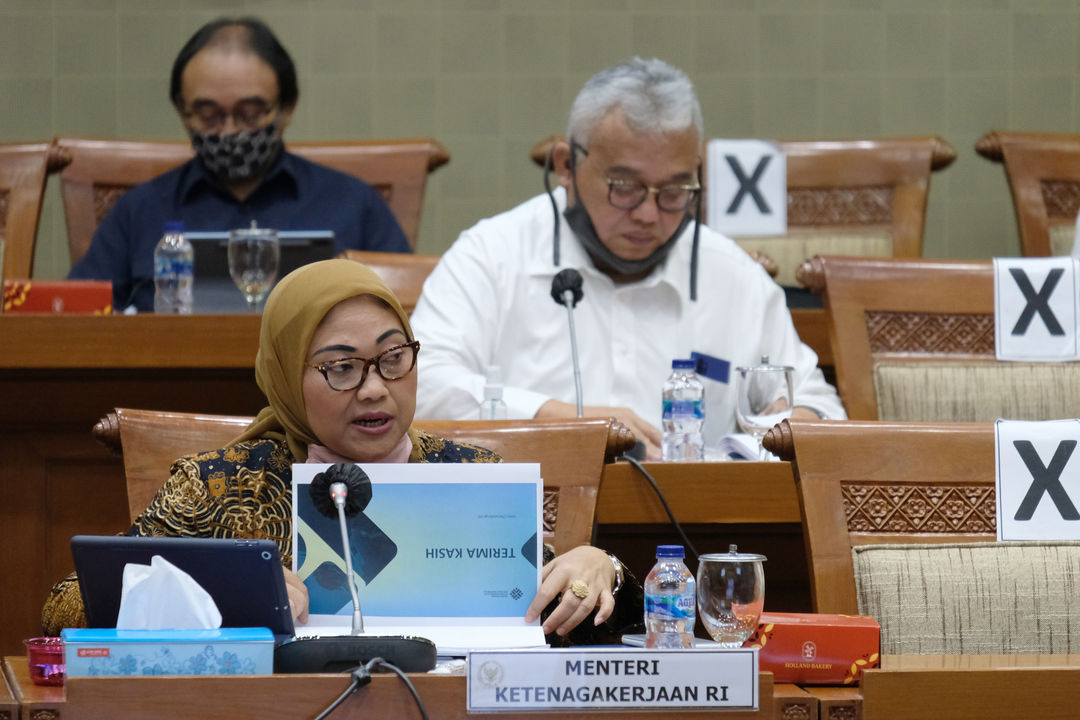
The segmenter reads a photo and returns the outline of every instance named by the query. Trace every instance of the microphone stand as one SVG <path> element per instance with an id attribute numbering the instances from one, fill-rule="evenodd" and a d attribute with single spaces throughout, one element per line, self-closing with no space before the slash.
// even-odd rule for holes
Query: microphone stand
<path id="1" fill-rule="evenodd" d="M 364 624 L 351 559 L 350 545 L 348 537 L 345 512 L 345 505 L 347 490 L 345 483 L 335 482 L 330 485 L 330 494 L 337 509 L 340 530 L 342 538 L 342 546 L 347 550 L 343 553 L 346 566 L 347 584 L 351 597 L 353 609 L 352 618 L 352 635 L 362 635 L 364 631 Z"/>
<path id="2" fill-rule="evenodd" d="M 577 417 L 583 418 L 583 397 L 581 376 L 579 358 L 576 340 L 576 334 L 573 314 L 574 300 L 574 290 L 568 289 L 563 292 L 563 304 L 565 304 L 568 316 L 573 365 L 573 372 L 576 396 L 576 403 Z"/>

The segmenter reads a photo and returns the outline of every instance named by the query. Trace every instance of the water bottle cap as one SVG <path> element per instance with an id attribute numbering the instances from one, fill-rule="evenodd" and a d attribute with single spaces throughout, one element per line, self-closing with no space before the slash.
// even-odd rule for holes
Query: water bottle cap
<path id="1" fill-rule="evenodd" d="M 685 558 L 685 552 L 682 545 L 660 545 L 657 547 L 656 556 L 658 558 Z"/>
<path id="2" fill-rule="evenodd" d="M 182 233 L 186 230 L 183 221 L 172 221 L 166 221 L 164 224 L 164 233 Z"/>
<path id="3" fill-rule="evenodd" d="M 683 369 L 696 370 L 696 361 L 692 359 L 674 359 L 672 362 L 672 369 Z"/>
<path id="4" fill-rule="evenodd" d="M 484 389 L 484 397 L 485 401 L 502 398 L 503 385 L 501 375 L 501 367 L 497 365 L 491 365 L 487 367 Z"/>

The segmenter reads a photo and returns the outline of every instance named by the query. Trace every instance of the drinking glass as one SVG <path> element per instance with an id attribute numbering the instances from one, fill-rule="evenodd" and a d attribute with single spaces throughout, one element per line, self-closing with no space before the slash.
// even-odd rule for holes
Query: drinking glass
<path id="1" fill-rule="evenodd" d="M 698 614 L 711 637 L 723 647 L 734 648 L 741 647 L 747 638 L 756 630 L 763 607 L 764 593 L 764 576 L 762 564 L 766 559 L 764 555 L 739 552 L 733 543 L 727 553 L 714 553 L 699 556 L 696 586 Z"/>
<path id="2" fill-rule="evenodd" d="M 753 436 L 758 443 L 758 459 L 763 457 L 762 439 L 766 432 L 779 422 L 791 416 L 793 405 L 793 367 L 772 365 L 767 356 L 762 356 L 760 366 L 736 367 L 736 388 L 737 396 L 736 419 L 742 431 Z"/>
<path id="3" fill-rule="evenodd" d="M 280 249 L 277 232 L 271 229 L 252 227 L 251 228 L 231 230 L 228 248 L 229 271 L 234 282 L 243 295 L 251 311 L 255 312 L 259 303 L 266 295 L 276 280 L 280 257 Z"/>

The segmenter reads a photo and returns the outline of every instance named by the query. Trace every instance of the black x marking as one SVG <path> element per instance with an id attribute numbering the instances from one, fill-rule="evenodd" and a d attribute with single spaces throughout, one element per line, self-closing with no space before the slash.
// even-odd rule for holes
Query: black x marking
<path id="1" fill-rule="evenodd" d="M 732 155 L 724 155 L 725 159 L 740 184 L 739 188 L 727 210 L 727 214 L 734 214 L 738 209 L 744 197 L 749 194 L 762 214 L 771 214 L 771 211 L 764 197 L 756 186 L 773 156 L 769 155 L 763 156 L 758 163 L 751 177 L 747 178 L 737 158 Z"/>
<path id="2" fill-rule="evenodd" d="M 1044 493 L 1049 496 L 1064 520 L 1080 520 L 1080 515 L 1060 481 L 1060 477 L 1077 444 L 1076 440 L 1064 440 L 1060 442 L 1048 466 L 1044 467 L 1031 441 L 1017 440 L 1014 445 L 1032 476 L 1032 482 L 1014 517 L 1015 520 L 1022 521 L 1031 519 Z"/>
<path id="3" fill-rule="evenodd" d="M 1014 336 L 1023 335 L 1027 330 L 1037 311 L 1052 336 L 1063 336 L 1065 332 L 1048 305 L 1049 299 L 1054 289 L 1060 280 L 1064 272 L 1063 268 L 1053 268 L 1049 273 L 1040 290 L 1036 292 L 1027 275 L 1019 268 L 1009 268 L 1010 273 L 1016 282 L 1027 303 L 1011 333 Z"/>

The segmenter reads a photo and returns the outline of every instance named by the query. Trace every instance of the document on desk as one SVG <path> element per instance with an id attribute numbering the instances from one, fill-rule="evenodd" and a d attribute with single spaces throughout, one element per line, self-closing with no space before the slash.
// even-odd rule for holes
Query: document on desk
<path id="1" fill-rule="evenodd" d="M 372 498 L 358 514 L 347 519 L 351 558 L 367 635 L 418 635 L 434 641 L 441 655 L 462 654 L 470 648 L 531 647 L 545 644 L 539 621 L 527 624 L 523 617 L 540 584 L 542 560 L 542 484 L 538 464 L 366 464 L 361 467 L 371 479 Z M 350 633 L 352 609 L 338 520 L 320 515 L 308 493 L 313 477 L 332 466 L 325 464 L 294 464 L 293 469 L 293 569 L 306 584 L 310 598 L 310 621 L 297 629 L 297 636 Z"/>

